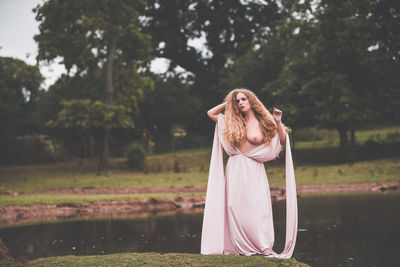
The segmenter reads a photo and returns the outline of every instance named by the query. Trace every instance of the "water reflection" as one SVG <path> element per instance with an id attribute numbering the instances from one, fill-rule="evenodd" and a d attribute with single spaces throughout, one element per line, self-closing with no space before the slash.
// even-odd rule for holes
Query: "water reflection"
<path id="1" fill-rule="evenodd" d="M 400 199 L 400 193 L 365 193 L 363 194 L 346 194 L 318 197 L 310 197 L 304 198 L 299 202 L 300 210 L 299 226 L 309 231 L 298 233 L 298 248 L 294 256 L 314 266 L 400 266 L 400 260 L 396 253 L 400 246 L 400 233 L 399 229 L 400 217 L 398 210 Z"/>
<path id="2" fill-rule="evenodd" d="M 400 232 L 398 226 L 400 222 L 400 217 L 397 206 L 400 201 L 400 193 L 376 193 L 348 194 L 316 195 L 299 198 L 299 232 L 294 257 L 313 266 L 400 266 L 400 259 L 396 254 L 400 246 Z M 87 255 L 126 252 L 181 252 L 198 253 L 200 249 L 200 239 L 202 219 L 202 214 L 189 214 L 178 212 L 173 215 L 137 218 L 86 220 L 13 227 L 0 229 L 0 236 L 15 257 L 33 258 L 61 255 Z M 284 245 L 285 223 L 285 206 L 283 201 L 274 205 L 274 215 L 276 239 L 274 250 L 280 252 Z"/>
<path id="3" fill-rule="evenodd" d="M 52 223 L 26 226 L 12 227 L 0 230 L 0 236 L 14 257 L 31 259 L 59 255 L 84 255 L 105 254 L 125 252 L 147 252 L 151 251 L 164 252 L 197 252 L 200 248 L 200 235 L 202 220 L 202 214 L 190 214 L 178 212 L 171 216 L 153 216 L 145 218 L 133 218 L 73 221 L 60 223 Z"/>

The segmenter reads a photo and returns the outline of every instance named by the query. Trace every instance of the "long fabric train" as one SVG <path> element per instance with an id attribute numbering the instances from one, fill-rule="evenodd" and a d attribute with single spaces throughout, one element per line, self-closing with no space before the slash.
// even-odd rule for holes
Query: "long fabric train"
<path id="1" fill-rule="evenodd" d="M 201 244 L 201 254 L 241 254 L 246 255 L 261 254 L 279 258 L 290 258 L 294 250 L 297 235 L 298 217 L 296 188 L 294 170 L 288 134 L 286 138 L 286 155 L 285 159 L 286 177 L 286 235 L 284 251 L 277 255 L 272 249 L 274 238 L 271 201 L 268 183 L 263 163 L 278 157 L 280 150 L 280 142 L 278 134 L 273 138 L 270 145 L 263 144 L 245 153 L 241 153 L 239 149 L 224 142 L 222 135 L 224 122 L 224 116 L 219 114 L 215 129 L 203 221 Z M 227 164 L 225 176 L 223 164 L 223 148 L 230 157 Z"/>

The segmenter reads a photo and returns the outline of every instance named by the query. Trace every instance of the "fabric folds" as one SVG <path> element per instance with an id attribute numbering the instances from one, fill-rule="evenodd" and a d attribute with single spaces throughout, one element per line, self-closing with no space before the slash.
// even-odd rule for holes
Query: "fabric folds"
<path id="1" fill-rule="evenodd" d="M 272 139 L 270 145 L 263 144 L 245 153 L 241 153 L 239 149 L 224 142 L 222 135 L 224 122 L 224 114 L 219 114 L 215 129 L 204 213 L 201 243 L 201 254 L 241 254 L 245 255 L 260 254 L 280 258 L 290 258 L 294 250 L 297 234 L 298 217 L 296 185 L 289 138 L 287 133 L 286 142 L 285 167 L 286 171 L 286 235 L 284 251 L 279 254 L 275 253 L 272 249 L 274 238 L 272 211 L 270 192 L 267 177 L 263 163 L 278 157 L 280 150 L 280 142 L 278 134 Z M 225 174 L 223 163 L 223 148 L 230 157 L 227 163 Z"/>

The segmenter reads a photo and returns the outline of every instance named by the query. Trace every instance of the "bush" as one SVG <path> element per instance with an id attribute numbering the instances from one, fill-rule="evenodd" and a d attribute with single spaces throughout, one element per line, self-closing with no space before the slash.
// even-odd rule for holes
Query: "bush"
<path id="1" fill-rule="evenodd" d="M 0 144 L 0 165 L 18 165 L 41 164 L 64 160 L 67 157 L 64 148 L 48 136 L 44 135 L 29 135 L 25 136 L 19 136 L 15 138 L 11 139 L 6 142 Z"/>
<path id="2" fill-rule="evenodd" d="M 400 140 L 400 133 L 397 129 L 395 132 L 391 132 L 387 133 L 386 138 L 388 141 L 388 142 L 392 143 L 399 142 Z"/>
<path id="3" fill-rule="evenodd" d="M 128 166 L 132 169 L 138 170 L 140 171 L 144 170 L 145 167 L 146 157 L 145 149 L 140 145 L 136 143 L 129 145 L 127 151 L 126 156 L 127 160 L 126 162 Z"/>
<path id="4" fill-rule="evenodd" d="M 326 139 L 331 139 L 336 137 L 336 132 L 333 130 L 323 129 L 319 129 L 315 127 L 312 127 L 308 128 L 296 129 L 294 133 L 296 141 L 301 141 L 305 142 L 310 141 L 320 141 Z"/>

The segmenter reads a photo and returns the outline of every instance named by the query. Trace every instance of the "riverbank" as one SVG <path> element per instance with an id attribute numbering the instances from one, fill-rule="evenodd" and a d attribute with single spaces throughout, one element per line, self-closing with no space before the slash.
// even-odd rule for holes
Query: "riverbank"
<path id="1" fill-rule="evenodd" d="M 0 196 L 3 207 L 0 207 L 0 227 L 4 227 L 30 223 L 35 223 L 70 218 L 95 218 L 99 217 L 132 215 L 139 216 L 148 216 L 156 213 L 188 209 L 192 212 L 202 212 L 202 208 L 204 207 L 206 187 L 193 187 L 188 186 L 180 188 L 176 187 L 168 188 L 128 188 L 120 189 L 114 188 L 69 189 L 40 191 L 39 200 L 40 204 L 35 203 L 36 194 L 32 193 L 26 194 L 13 194 Z M 389 182 L 382 182 L 351 184 L 311 185 L 298 185 L 297 192 L 299 196 L 311 193 L 348 192 L 378 191 L 380 192 L 400 190 L 400 181 L 393 181 Z M 285 199 L 285 190 L 284 186 L 271 186 L 271 196 L 273 202 L 280 201 Z M 105 200 L 81 201 L 86 196 L 96 196 L 101 199 L 110 196 L 110 200 Z M 12 198 L 16 198 L 20 205 L 10 205 L 4 206 L 5 203 L 12 203 Z M 123 199 L 116 200 L 119 196 Z M 46 198 L 51 204 L 46 203 Z"/>
<path id="2" fill-rule="evenodd" d="M 0 167 L 0 227 L 54 220 L 66 218 L 85 218 L 127 215 L 139 216 L 188 208 L 201 209 L 204 204 L 208 173 L 209 155 L 206 151 L 198 150 L 182 154 L 153 156 L 149 160 L 149 165 L 154 172 L 135 172 L 127 169 L 120 159 L 112 159 L 113 173 L 99 174 L 93 171 L 93 161 L 73 161 L 53 164 L 5 167 Z M 295 164 L 297 191 L 299 195 L 311 193 L 399 190 L 400 175 L 400 157 L 339 164 L 322 165 L 316 164 Z M 285 199 L 285 169 L 282 162 L 274 161 L 267 164 L 266 169 L 271 190 L 272 201 L 277 201 Z M 173 171 L 174 162 L 178 162 L 180 167 L 179 172 Z"/>

